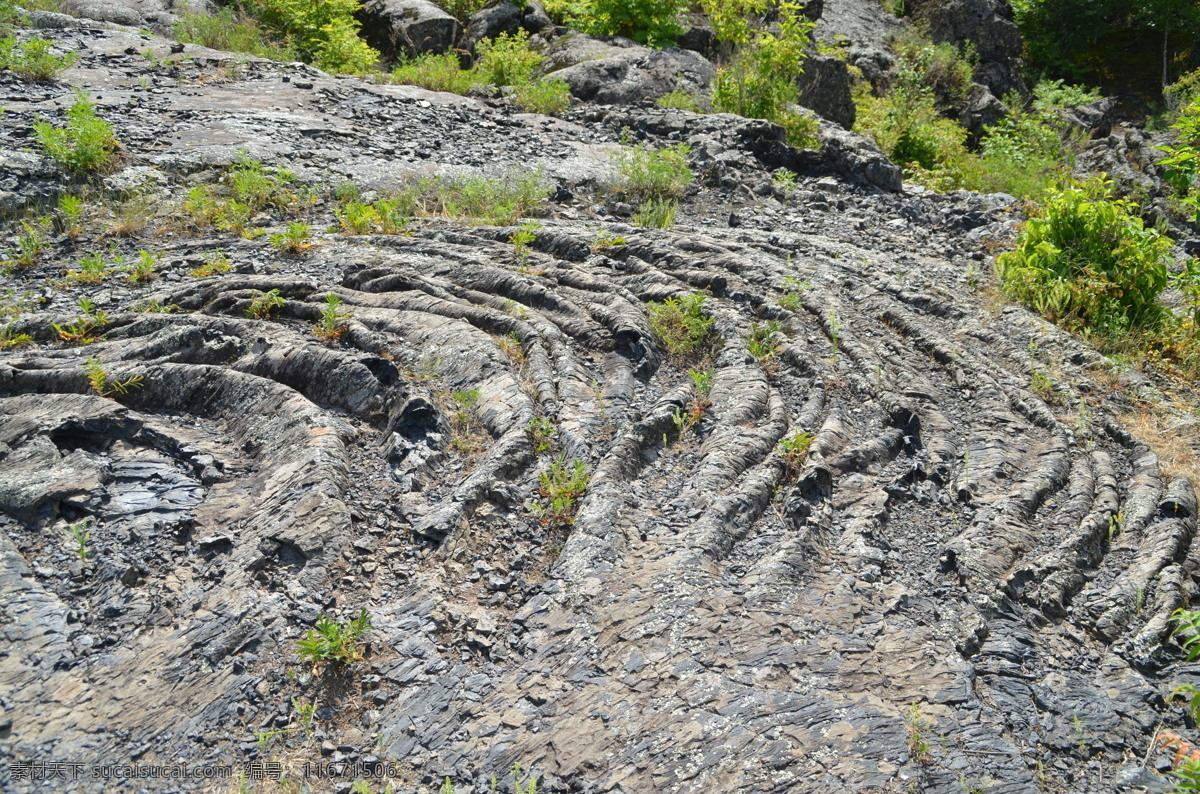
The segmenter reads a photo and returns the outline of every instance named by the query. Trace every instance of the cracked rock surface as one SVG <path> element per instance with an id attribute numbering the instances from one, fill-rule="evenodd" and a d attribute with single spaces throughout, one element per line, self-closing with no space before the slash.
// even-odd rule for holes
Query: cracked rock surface
<path id="1" fill-rule="evenodd" d="M 397 790 L 488 791 L 487 778 L 520 763 L 558 792 L 879 791 L 1097 792 L 1166 784 L 1139 766 L 1158 726 L 1184 728 L 1163 698 L 1190 673 L 1166 639 L 1171 615 L 1196 589 L 1196 497 L 1188 480 L 1163 474 L 1153 451 L 1117 420 L 1122 394 L 1103 385 L 1097 353 L 1034 315 L 997 299 L 986 253 L 1021 220 L 1010 197 L 886 190 L 854 170 L 891 166 L 843 131 L 839 156 L 791 150 L 769 123 L 636 107 L 574 109 L 564 120 L 516 113 L 496 102 L 332 78 L 314 70 L 192 48 L 172 60 L 169 43 L 123 28 L 43 31 L 82 59 L 56 85 L 28 85 L 4 73 L 0 190 L 9 210 L 72 188 L 32 143 L 32 121 L 63 112 L 78 85 L 94 97 L 126 149 L 110 185 L 139 184 L 165 212 L 193 185 L 212 180 L 244 150 L 313 187 L 314 246 L 293 257 L 266 241 L 165 229 L 136 239 L 58 238 L 40 263 L 7 279 L 42 302 L 11 326 L 34 343 L 0 352 L 0 749 L 12 759 L 98 763 L 388 762 L 398 768 Z M 413 175 L 493 173 L 539 167 L 554 191 L 526 252 L 508 242 L 515 228 L 418 218 L 408 235 L 341 235 L 327 190 L 345 180 L 382 193 Z M 653 145 L 689 141 L 698 178 L 669 231 L 630 227 L 628 203 L 613 191 L 613 156 L 624 128 Z M 651 330 L 647 303 L 704 291 L 717 336 L 710 364 L 671 358 Z M 541 508 L 539 474 L 551 464 L 528 430 L 536 416 L 553 423 L 553 453 L 586 463 L 591 479 L 571 524 L 555 525 Z M 365 607 L 373 621 L 363 662 L 313 673 L 295 646 L 322 614 L 349 620 Z M 158 281 L 55 287 L 84 252 L 161 252 Z M 55 332 L 85 296 L 109 315 L 99 342 L 68 347 Z M 331 293 L 351 316 L 339 341 L 325 345 L 310 332 Z M 1030 393 L 1031 343 L 1058 369 L 1059 400 Z M 88 387 L 88 358 L 141 386 L 105 399 Z M 75 782 L 65 790 L 227 789 L 204 782 Z M 759 361 L 747 348 L 755 324 L 778 323 L 773 355 Z M 803 464 L 790 466 L 777 443 L 796 431 L 813 435 Z M 276 289 L 285 302 L 269 320 L 245 316 L 255 295 Z M 202 279 L 188 274 L 219 247 L 233 270 Z M 312 737 L 297 726 L 293 699 L 317 705 Z M 675 417 L 704 396 L 711 404 L 680 434 Z M 697 365 L 714 371 L 706 398 L 688 372 Z M 793 189 L 771 182 L 780 166 L 802 175 Z M 68 527 L 89 522 L 87 560 Z M 135 311 L 148 298 L 179 309 L 166 315 Z M 3 769 L 0 788 L 35 791 Z M 347 790 L 349 782 L 310 781 L 311 790 Z M 466 394 L 475 407 L 469 434 L 460 419 Z"/>

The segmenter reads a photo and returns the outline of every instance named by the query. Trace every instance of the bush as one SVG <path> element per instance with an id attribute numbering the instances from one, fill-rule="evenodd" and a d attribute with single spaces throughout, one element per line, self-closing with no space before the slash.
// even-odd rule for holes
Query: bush
<path id="1" fill-rule="evenodd" d="M 514 170 L 499 178 L 478 177 L 423 179 L 395 196 L 396 212 L 403 214 L 441 215 L 477 219 L 496 225 L 510 225 L 536 207 L 548 197 L 553 188 L 543 180 L 541 172 L 525 172 Z"/>
<path id="2" fill-rule="evenodd" d="M 515 88 L 514 97 L 516 103 L 523 111 L 548 115 L 557 115 L 563 113 L 570 107 L 571 97 L 568 84 L 562 80 L 539 80 L 520 85 Z"/>
<path id="3" fill-rule="evenodd" d="M 901 70 L 915 73 L 915 80 L 922 86 L 931 90 L 940 107 L 949 107 L 965 99 L 972 85 L 975 55 L 973 47 L 968 43 L 961 52 L 951 43 L 933 44 L 922 28 L 911 28 L 892 39 L 892 47 L 899 60 Z"/>
<path id="4" fill-rule="evenodd" d="M 14 38 L 0 39 L 0 68 L 9 70 L 28 80 L 42 82 L 52 82 L 59 73 L 73 65 L 78 59 L 77 53 L 70 53 L 60 56 L 54 55 L 50 41 L 36 36 L 23 44 L 18 44 Z"/>
<path id="5" fill-rule="evenodd" d="M 657 107 L 677 109 L 699 113 L 701 111 L 700 98 L 696 95 L 689 93 L 681 88 L 678 88 L 659 98 L 655 103 Z"/>
<path id="6" fill-rule="evenodd" d="M 785 1 L 779 7 L 780 20 L 776 30 L 745 33 L 749 38 L 728 64 L 719 68 L 713 86 L 712 106 L 715 111 L 733 113 L 750 118 L 764 119 L 781 124 L 787 130 L 789 143 L 803 147 L 812 146 L 815 138 L 815 125 L 792 108 L 798 96 L 797 79 L 802 73 L 813 25 L 802 18 L 799 6 Z"/>
<path id="7" fill-rule="evenodd" d="M 245 53 L 260 57 L 282 61 L 296 61 L 296 53 L 286 46 L 270 39 L 265 29 L 251 18 L 225 6 L 212 14 L 200 13 L 185 8 L 172 27 L 172 33 L 178 41 L 224 51 Z"/>
<path id="8" fill-rule="evenodd" d="M 699 292 L 677 299 L 672 298 L 662 302 L 649 304 L 649 324 L 651 330 L 661 342 L 669 354 L 682 357 L 705 352 L 712 346 L 715 320 L 704 312 L 705 296 Z"/>
<path id="9" fill-rule="evenodd" d="M 677 18 L 684 7 L 680 0 L 592 0 L 590 20 L 585 16 L 584 32 L 600 35 L 611 35 L 622 36 L 652 47 L 670 46 L 684 31 Z"/>
<path id="10" fill-rule="evenodd" d="M 582 460 L 573 460 L 568 463 L 564 457 L 551 462 L 548 467 L 539 473 L 539 492 L 547 502 L 541 508 L 543 515 L 543 523 L 551 523 L 563 526 L 573 522 L 578 501 L 585 495 L 590 481 L 590 474 L 586 465 Z"/>
<path id="11" fill-rule="evenodd" d="M 390 74 L 390 81 L 394 83 L 420 86 L 429 90 L 465 94 L 476 81 L 471 72 L 460 69 L 458 56 L 452 52 L 438 54 L 424 54 L 396 65 Z"/>
<path id="12" fill-rule="evenodd" d="M 695 179 L 695 174 L 687 164 L 690 148 L 685 142 L 654 150 L 645 145 L 625 148 L 617 155 L 618 168 L 622 179 L 621 188 L 636 197 L 644 199 L 680 198 Z"/>
<path id="13" fill-rule="evenodd" d="M 1111 199 L 1112 183 L 1102 178 L 1081 184 L 1068 186 L 1048 196 L 1043 207 L 1025 225 L 1014 250 L 999 256 L 996 269 L 1005 294 L 1024 302 L 1061 326 L 1112 343 L 1132 332 L 1160 330 L 1169 313 L 1157 300 L 1167 283 L 1172 242 L 1154 230 L 1144 228 L 1142 220 L 1136 216 L 1137 207 L 1128 201 Z"/>
<path id="14" fill-rule="evenodd" d="M 67 170 L 76 173 L 98 172 L 106 169 L 115 163 L 120 145 L 110 124 L 96 115 L 94 106 L 82 93 L 78 93 L 75 102 L 68 111 L 66 127 L 56 128 L 47 121 L 38 121 L 33 124 L 34 135 L 44 152 Z"/>
<path id="15" fill-rule="evenodd" d="M 315 64 L 328 71 L 339 73 L 361 73 L 372 67 L 379 60 L 379 53 L 358 37 L 361 25 L 354 17 L 361 8 L 361 0 L 250 0 L 247 9 L 265 25 L 282 36 L 304 61 Z"/>
<path id="16" fill-rule="evenodd" d="M 1182 110 L 1172 127 L 1175 143 L 1161 147 L 1167 156 L 1158 163 L 1164 168 L 1164 179 L 1174 190 L 1184 205 L 1190 207 L 1193 222 L 1200 218 L 1200 196 L 1197 192 L 1197 182 L 1200 175 L 1200 98 L 1196 98 Z"/>
<path id="17" fill-rule="evenodd" d="M 1084 106 L 1098 101 L 1103 98 L 1100 93 L 1081 85 L 1070 85 L 1061 80 L 1041 80 L 1033 87 L 1033 106 L 1036 110 L 1049 111 L 1061 108 L 1070 109 Z"/>
<path id="18" fill-rule="evenodd" d="M 535 71 L 542 61 L 544 56 L 528 48 L 528 32 L 520 29 L 516 34 L 502 33 L 493 39 L 482 39 L 476 46 L 476 61 L 472 70 L 476 78 L 476 82 L 498 86 L 517 86 L 529 83 Z"/>

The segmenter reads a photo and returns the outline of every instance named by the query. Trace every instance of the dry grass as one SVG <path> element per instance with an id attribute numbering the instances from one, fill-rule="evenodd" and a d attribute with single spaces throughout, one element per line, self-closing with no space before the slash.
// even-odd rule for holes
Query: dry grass
<path id="1" fill-rule="evenodd" d="M 1200 422 L 1194 413 L 1181 403 L 1165 401 L 1157 404 L 1145 402 L 1137 403 L 1134 409 L 1119 416 L 1118 420 L 1126 427 L 1133 436 L 1147 444 L 1158 457 L 1161 472 L 1166 477 L 1184 476 L 1195 486 L 1200 485 L 1200 460 L 1196 457 L 1200 449 Z"/>

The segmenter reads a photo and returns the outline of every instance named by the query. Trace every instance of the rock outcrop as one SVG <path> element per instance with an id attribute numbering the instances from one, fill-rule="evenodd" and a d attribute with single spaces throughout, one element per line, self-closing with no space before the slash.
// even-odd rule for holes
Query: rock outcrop
<path id="1" fill-rule="evenodd" d="M 9 333 L 31 339 L 0 351 L 0 753 L 0 789 L 38 792 L 24 764 L 79 763 L 89 777 L 54 784 L 68 791 L 226 790 L 228 781 L 91 778 L 105 764 L 214 766 L 286 774 L 321 792 L 381 773 L 400 791 L 486 791 L 518 763 L 549 792 L 876 791 L 1035 791 L 1043 778 L 1070 792 L 1110 792 L 1114 780 L 1158 780 L 1141 764 L 1159 729 L 1190 730 L 1164 698 L 1189 671 L 1170 639 L 1170 615 L 1196 592 L 1196 496 L 1120 418 L 1150 382 L 1110 377 L 1092 348 L 995 294 L 987 255 L 1023 219 L 1013 198 L 904 189 L 898 169 L 858 136 L 826 122 L 823 149 L 798 153 L 769 122 L 640 107 L 582 106 L 557 119 L 515 112 L 503 103 L 327 76 L 311 68 L 188 48 L 126 29 L 45 32 L 81 60 L 55 84 L 32 85 L 4 73 L 0 187 L 9 208 L 79 188 L 32 147 L 30 128 L 88 90 L 126 148 L 111 185 L 129 185 L 77 235 L 51 233 L 34 263 L 13 273 Z M 404 234 L 347 234 L 338 186 L 351 179 L 368 202 L 419 178 L 508 175 L 539 174 L 551 199 L 524 232 L 455 217 L 418 217 Z M 296 201 L 253 217 L 247 237 L 195 227 L 179 198 L 248 155 L 295 174 Z M 696 174 L 671 229 L 632 227 L 613 161 L 623 133 L 651 147 L 686 141 Z M 715 330 L 706 356 L 673 358 L 654 328 L 652 304 L 698 293 Z M 322 615 L 345 622 L 367 610 L 362 661 L 313 669 L 296 651 Z M 87 254 L 137 261 L 139 247 L 161 258 L 149 284 L 114 269 L 92 285 L 65 277 Z M 586 467 L 587 490 L 560 516 L 546 500 L 556 459 Z M 313 238 L 290 253 L 270 239 L 290 222 L 307 222 Z M 335 295 L 344 331 L 326 342 L 312 333 Z M 147 228 L 105 231 L 136 198 Z M 94 325 L 93 344 L 69 345 L 60 330 L 82 320 Z M 1054 395 L 1030 391 L 1034 368 L 1054 367 Z M 272 315 L 247 316 L 268 293 L 283 299 Z"/>
<path id="2" fill-rule="evenodd" d="M 463 34 L 462 26 L 456 19 L 429 0 L 365 0 L 358 16 L 362 24 L 362 36 L 372 46 L 389 58 L 402 54 L 410 55 L 445 52 L 458 44 Z"/>

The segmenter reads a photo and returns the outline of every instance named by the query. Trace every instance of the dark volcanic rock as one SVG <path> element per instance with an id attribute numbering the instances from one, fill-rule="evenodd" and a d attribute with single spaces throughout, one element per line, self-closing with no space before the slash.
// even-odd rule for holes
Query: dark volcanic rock
<path id="1" fill-rule="evenodd" d="M 566 81 L 576 98 L 601 104 L 627 104 L 655 99 L 678 88 L 695 91 L 706 88 L 715 74 L 715 67 L 697 52 L 676 48 L 652 50 L 625 39 L 572 34 L 556 40 L 546 52 L 547 58 L 540 71 L 545 76 Z"/>
<path id="2" fill-rule="evenodd" d="M 88 777 L 52 784 L 67 791 L 210 791 L 212 780 L 91 779 L 103 764 L 216 765 L 302 780 L 306 762 L 384 764 L 394 790 L 488 790 L 518 764 L 548 792 L 689 792 L 1034 791 L 1045 776 L 1066 791 L 1098 794 L 1166 767 L 1165 755 L 1134 771 L 1161 728 L 1198 738 L 1169 690 L 1200 677 L 1170 638 L 1172 613 L 1197 591 L 1196 496 L 1124 423 L 1136 404 L 1104 375 L 1105 359 L 1080 340 L 995 295 L 986 256 L 1024 219 L 1015 198 L 903 188 L 898 169 L 862 138 L 824 121 L 822 149 L 797 152 L 769 122 L 636 106 L 585 105 L 557 119 L 517 112 L 500 97 L 477 99 L 329 76 L 314 69 L 193 48 L 173 55 L 170 41 L 94 26 L 46 32 L 57 48 L 81 53 L 58 84 L 29 84 L 5 72 L 3 200 L 37 217 L 62 192 L 89 196 L 80 230 L 48 225 L 33 262 L 5 276 L 0 382 L 0 728 L 0 790 L 45 791 L 34 765 L 74 761 Z M 413 211 L 405 227 L 354 228 L 341 186 L 350 179 L 369 203 L 419 179 L 534 176 L 552 197 L 509 225 Z M 87 188 L 28 150 L 37 118 L 59 119 L 78 89 L 88 91 L 124 146 L 124 159 Z M 618 176 L 622 135 L 650 148 L 687 142 L 697 181 L 682 188 L 671 228 L 628 226 L 640 199 Z M 231 196 L 229 166 L 250 157 L 292 172 L 291 194 L 251 217 L 244 236 L 208 225 L 185 198 L 198 184 Z M 690 359 L 670 355 L 648 304 L 696 294 L 714 323 L 710 350 Z M 360 661 L 314 666 L 297 651 L 323 616 L 345 623 L 367 610 Z M 561 519 L 546 502 L 559 458 L 588 482 Z M 1121 128 L 1105 151 L 1138 157 L 1152 142 Z M 130 278 L 139 249 L 158 257 L 156 279 Z M 278 243 L 290 223 L 307 224 L 310 240 L 290 251 Z M 462 207 L 499 187 L 456 181 Z M 1043 400 L 1028 385 L 1044 367 L 1059 393 Z M 314 334 L 335 296 L 340 334 Z M 98 284 L 78 278 L 81 259 L 106 263 Z M 805 455 L 784 455 L 781 439 L 809 436 Z M 351 781 L 310 778 L 312 790 L 348 790 Z M 1149 398 L 1151 372 L 1121 378 Z M 68 343 L 78 324 L 94 326 L 90 345 Z M 21 225 L 10 222 L 0 245 L 13 250 Z"/>
<path id="3" fill-rule="evenodd" d="M 416 54 L 430 52 L 443 52 L 457 45 L 463 33 L 461 23 L 429 0 L 366 0 L 358 15 L 362 25 L 362 36 L 374 47 L 388 57 L 394 57 L 399 53 Z"/>
<path id="4" fill-rule="evenodd" d="M 851 93 L 851 80 L 846 62 L 831 56 L 817 54 L 809 57 L 804 64 L 804 71 L 798 82 L 800 90 L 798 103 L 814 111 L 827 120 L 835 122 L 847 129 L 853 128 L 856 114 L 854 102 Z"/>
<path id="5" fill-rule="evenodd" d="M 936 42 L 949 42 L 959 45 L 970 41 L 979 59 L 973 79 L 986 86 L 998 97 L 1013 91 L 1026 95 L 1028 90 L 1018 72 L 1021 57 L 1022 41 L 1020 33 L 1012 19 L 1011 10 L 1005 0 L 910 0 L 909 10 L 913 18 L 928 23 L 931 38 Z"/>
<path id="6" fill-rule="evenodd" d="M 532 0 L 523 6 L 519 6 L 509 0 L 492 0 L 471 18 L 464 35 L 464 46 L 471 48 L 483 38 L 494 38 L 503 33 L 511 34 L 523 29 L 532 35 L 554 27 L 542 4 Z"/>

